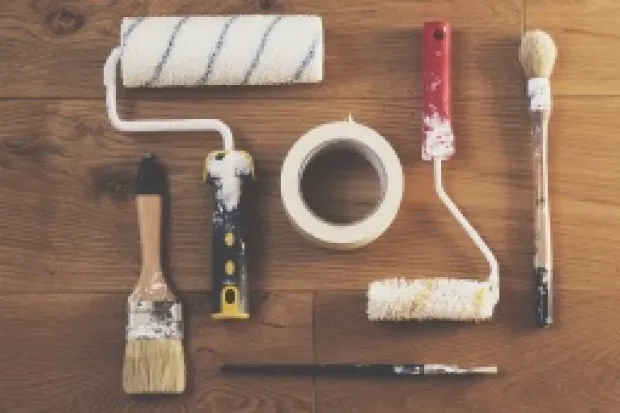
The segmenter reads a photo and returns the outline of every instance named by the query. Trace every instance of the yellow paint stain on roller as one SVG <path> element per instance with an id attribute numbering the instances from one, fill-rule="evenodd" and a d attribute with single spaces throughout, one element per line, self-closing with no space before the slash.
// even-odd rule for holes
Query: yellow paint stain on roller
<path id="1" fill-rule="evenodd" d="M 480 287 L 476 292 L 474 298 L 474 303 L 475 313 L 479 313 L 484 303 L 485 299 L 486 287 Z"/>
<path id="2" fill-rule="evenodd" d="M 226 262 L 225 266 L 225 270 L 226 274 L 230 276 L 234 274 L 235 269 L 235 265 L 233 261 L 230 260 Z"/>
<path id="3" fill-rule="evenodd" d="M 421 308 L 425 303 L 428 297 L 428 293 L 425 292 L 425 293 L 418 294 L 414 299 L 413 301 L 415 309 L 416 308 Z"/>
<path id="4" fill-rule="evenodd" d="M 226 233 L 224 241 L 225 241 L 225 243 L 228 247 L 232 247 L 235 241 L 235 237 L 233 233 L 231 232 L 227 232 L 229 233 Z"/>
<path id="5" fill-rule="evenodd" d="M 255 171 L 253 159 L 250 154 L 246 151 L 236 151 L 239 153 L 246 159 L 247 163 L 248 164 L 251 171 L 252 176 L 255 180 L 256 176 L 256 172 Z"/>
<path id="6" fill-rule="evenodd" d="M 420 308 L 424 306 L 432 292 L 433 284 L 432 280 L 425 280 L 424 283 L 425 290 L 419 294 L 415 296 L 415 297 L 413 301 L 415 308 Z"/>

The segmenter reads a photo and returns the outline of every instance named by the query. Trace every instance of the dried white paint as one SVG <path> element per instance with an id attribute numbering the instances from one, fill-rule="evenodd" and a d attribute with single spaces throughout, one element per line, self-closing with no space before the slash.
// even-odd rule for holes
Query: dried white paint
<path id="1" fill-rule="evenodd" d="M 238 205 L 241 194 L 241 176 L 250 174 L 252 168 L 246 156 L 236 151 L 225 153 L 225 156 L 221 159 L 212 158 L 209 163 L 208 170 L 209 175 L 214 178 L 215 184 L 217 189 L 216 196 L 228 211 L 235 209 Z"/>
<path id="2" fill-rule="evenodd" d="M 129 317 L 126 329 L 127 340 L 146 339 L 157 339 L 166 338 L 183 339 L 183 326 L 181 305 L 179 301 L 173 302 L 160 303 L 149 301 L 142 301 L 130 299 L 128 302 L 129 310 Z"/>
<path id="3" fill-rule="evenodd" d="M 423 160 L 430 160 L 435 157 L 438 157 L 444 160 L 453 155 L 454 151 L 454 136 L 450 120 L 442 117 L 437 113 L 435 113 L 431 116 L 425 116 L 423 120 L 425 128 L 425 132 L 423 152 Z"/>
<path id="4" fill-rule="evenodd" d="M 422 373 L 422 368 L 419 366 L 410 366 L 400 365 L 396 365 L 393 367 L 393 371 L 397 374 L 404 374 L 417 375 L 421 373 Z"/>
<path id="5" fill-rule="evenodd" d="M 530 111 L 534 112 L 546 110 L 550 109 L 551 105 L 551 92 L 550 83 L 548 78 L 532 78 L 528 80 L 527 89 L 527 94 L 530 99 Z"/>

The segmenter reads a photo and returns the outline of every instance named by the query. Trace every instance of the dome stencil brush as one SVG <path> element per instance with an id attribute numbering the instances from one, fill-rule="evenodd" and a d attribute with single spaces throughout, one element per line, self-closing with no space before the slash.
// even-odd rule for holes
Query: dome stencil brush
<path id="1" fill-rule="evenodd" d="M 549 79 L 552 73 L 557 55 L 557 49 L 553 39 L 545 32 L 537 30 L 528 32 L 522 37 L 519 52 L 519 60 L 528 80 L 527 87 L 527 92 L 530 102 L 534 198 L 534 258 L 533 262 L 536 287 L 536 314 L 539 325 L 545 327 L 553 323 L 553 303 L 552 286 L 553 278 L 552 245 L 550 223 L 548 170 L 548 130 L 551 111 L 551 91 Z"/>

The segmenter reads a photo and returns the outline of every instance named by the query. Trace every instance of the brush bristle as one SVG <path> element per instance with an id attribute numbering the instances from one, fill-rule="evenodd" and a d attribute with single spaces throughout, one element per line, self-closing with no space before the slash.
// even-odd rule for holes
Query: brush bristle
<path id="1" fill-rule="evenodd" d="M 548 33 L 540 30 L 536 30 L 528 32 L 522 37 L 519 52 L 519 59 L 522 67 L 527 77 L 532 78 L 540 77 L 549 78 L 553 71 L 557 55 L 557 49 L 554 41 Z"/>
<path id="2" fill-rule="evenodd" d="M 123 370 L 123 390 L 129 394 L 178 393 L 184 392 L 186 385 L 186 372 L 183 347 L 181 339 L 138 339 L 127 341 L 126 346 Z"/>

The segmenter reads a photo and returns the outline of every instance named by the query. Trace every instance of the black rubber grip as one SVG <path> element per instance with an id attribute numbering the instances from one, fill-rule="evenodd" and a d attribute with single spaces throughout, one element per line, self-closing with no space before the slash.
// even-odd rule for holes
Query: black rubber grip
<path id="1" fill-rule="evenodd" d="M 213 206 L 212 229 L 213 236 L 212 247 L 212 313 L 214 318 L 229 319 L 243 319 L 249 317 L 249 302 L 248 272 L 246 242 L 247 236 L 248 190 L 253 180 L 253 171 L 249 170 L 237 176 L 241 183 L 239 200 L 234 207 L 224 201 L 220 193 L 222 186 L 217 177 L 208 175 L 207 181 L 214 187 L 213 196 Z"/>

